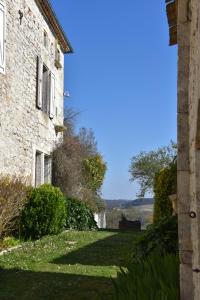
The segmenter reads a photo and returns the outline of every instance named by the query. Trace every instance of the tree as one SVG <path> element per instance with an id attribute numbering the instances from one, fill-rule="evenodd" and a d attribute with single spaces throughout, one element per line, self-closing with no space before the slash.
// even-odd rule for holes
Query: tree
<path id="1" fill-rule="evenodd" d="M 79 129 L 78 137 L 79 141 L 82 146 L 83 154 L 83 156 L 87 157 L 96 155 L 98 153 L 97 148 L 97 144 L 94 133 L 92 129 L 88 129 L 84 127 L 83 127 Z"/>
<path id="2" fill-rule="evenodd" d="M 66 197 L 80 197 L 80 193 L 82 180 L 82 163 L 83 159 L 82 154 L 82 147 L 80 144 L 79 139 L 75 136 L 68 132 L 64 136 L 63 143 L 57 146 L 57 147 L 53 152 L 53 184 L 58 187 L 59 187 Z"/>
<path id="3" fill-rule="evenodd" d="M 82 128 L 80 129 L 78 135 L 75 134 L 74 125 L 75 117 L 78 115 L 71 110 L 67 110 L 65 120 L 66 131 L 64 133 L 63 142 L 57 146 L 53 153 L 53 184 L 59 187 L 66 197 L 73 198 L 78 198 L 85 203 L 94 211 L 98 211 L 104 206 L 100 198 L 100 188 L 103 182 L 106 169 L 106 165 L 97 149 L 97 143 L 92 129 Z"/>
<path id="4" fill-rule="evenodd" d="M 177 148 L 175 143 L 171 142 L 169 146 L 161 147 L 156 150 L 151 151 L 147 152 L 142 151 L 136 156 L 132 157 L 130 166 L 129 171 L 131 175 L 131 181 L 138 181 L 138 182 L 140 186 L 140 190 L 138 196 L 140 197 L 144 197 L 147 191 L 152 192 L 153 190 L 155 175 L 157 173 L 162 169 L 167 168 L 174 160 L 176 158 Z"/>
<path id="5" fill-rule="evenodd" d="M 172 204 L 172 203 L 169 197 L 171 194 L 175 194 L 177 191 L 177 165 L 176 161 L 172 163 L 171 163 L 169 167 L 166 168 L 161 170 L 156 174 L 154 182 L 154 196 L 155 194 L 154 210 L 153 219 L 154 223 L 158 222 L 164 218 L 165 217 L 169 217 L 171 216 L 173 211 Z"/>
<path id="6" fill-rule="evenodd" d="M 101 187 L 102 186 L 105 175 L 106 169 L 107 168 L 105 162 L 104 163 L 102 156 L 99 154 L 95 154 L 97 155 L 91 156 L 83 160 L 83 174 L 85 181 L 86 185 L 89 189 L 93 191 L 97 194 Z"/>

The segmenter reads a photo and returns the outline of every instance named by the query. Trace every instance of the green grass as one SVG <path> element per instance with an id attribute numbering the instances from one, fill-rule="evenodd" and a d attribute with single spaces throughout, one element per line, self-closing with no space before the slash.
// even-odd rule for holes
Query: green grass
<path id="1" fill-rule="evenodd" d="M 38 300 L 42 299 L 53 300 L 97 300 L 102 299 L 109 300 L 113 291 L 112 278 L 116 277 L 119 266 L 124 266 L 124 260 L 128 254 L 134 240 L 138 233 L 129 232 L 125 233 L 108 231 L 101 231 L 97 232 L 66 232 L 56 236 L 49 236 L 35 242 L 28 242 L 23 244 L 22 248 L 14 250 L 10 253 L 0 256 L 0 300 Z"/>

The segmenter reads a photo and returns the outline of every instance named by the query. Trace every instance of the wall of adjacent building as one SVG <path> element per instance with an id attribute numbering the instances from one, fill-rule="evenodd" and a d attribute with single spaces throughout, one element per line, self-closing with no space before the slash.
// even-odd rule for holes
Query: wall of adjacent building
<path id="1" fill-rule="evenodd" d="M 180 0 L 178 3 L 178 38 L 179 52 L 178 97 L 178 204 L 179 226 L 180 257 L 181 261 L 181 300 L 188 300 L 199 299 L 200 291 L 200 28 L 199 24 L 200 18 L 200 2 L 197 0 Z"/>
<path id="2" fill-rule="evenodd" d="M 19 174 L 27 177 L 32 184 L 34 181 L 34 167 L 35 151 L 38 150 L 49 155 L 55 145 L 61 137 L 61 133 L 56 134 L 54 125 L 63 125 L 63 99 L 64 65 L 64 56 L 61 50 L 61 60 L 62 68 L 58 70 L 55 66 L 55 57 L 56 39 L 34 0 L 5 0 L 6 6 L 6 36 L 5 53 L 6 57 L 5 74 L 0 74 L 0 174 Z M 36 108 L 37 86 L 37 56 L 40 56 L 45 64 L 54 74 L 56 79 L 55 98 L 55 117 L 51 120 L 47 114 Z M 48 48 L 46 49 L 43 42 L 44 36 L 44 29 L 47 33 L 48 39 Z M 19 9 L 24 14 L 20 25 L 20 20 Z"/>

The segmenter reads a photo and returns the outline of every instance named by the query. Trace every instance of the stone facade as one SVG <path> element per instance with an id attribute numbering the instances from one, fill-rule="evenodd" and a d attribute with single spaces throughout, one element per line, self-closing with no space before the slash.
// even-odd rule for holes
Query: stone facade
<path id="1" fill-rule="evenodd" d="M 168 17 L 169 23 L 173 24 L 173 20 L 177 19 L 177 25 L 173 31 L 173 35 L 177 36 L 178 52 L 178 207 L 179 229 L 179 236 L 181 269 L 181 300 L 196 300 L 200 299 L 200 0 L 171 0 L 170 4 L 177 8 L 175 17 L 171 12 L 168 6 Z M 176 40 L 171 36 L 170 40 Z M 178 31 L 174 35 L 174 30 Z"/>
<path id="2" fill-rule="evenodd" d="M 59 42 L 59 38 L 51 23 L 51 19 L 56 20 L 51 9 L 49 19 L 38 3 L 42 1 L 28 0 L 0 0 L 0 8 L 3 8 L 5 12 L 4 27 L 5 27 L 4 46 L 0 39 L 0 46 L 4 48 L 5 58 L 5 70 L 0 72 L 0 169 L 1 174 L 18 175 L 25 176 L 31 184 L 35 185 L 36 175 L 36 154 L 40 154 L 40 183 L 45 182 L 44 173 L 44 157 L 50 155 L 57 142 L 62 138 L 62 133 L 57 133 L 56 128 L 63 126 L 63 102 L 64 80 L 64 54 L 65 52 Z M 42 108 L 42 104 L 38 108 L 38 97 L 41 97 L 44 92 L 45 85 L 40 87 L 41 81 L 39 77 L 39 59 L 48 71 L 47 77 L 53 75 L 53 83 L 48 84 L 47 98 L 49 101 L 46 111 Z M 59 53 L 59 66 L 56 66 L 55 59 Z M 49 7 L 48 0 L 42 2 Z M 56 23 L 57 27 L 62 32 L 60 25 Z M 40 69 L 42 73 L 44 69 Z"/>

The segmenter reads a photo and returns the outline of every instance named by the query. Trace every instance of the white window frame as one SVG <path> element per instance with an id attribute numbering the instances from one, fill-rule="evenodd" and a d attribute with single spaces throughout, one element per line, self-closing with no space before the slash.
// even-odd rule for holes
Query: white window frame
<path id="1" fill-rule="evenodd" d="M 4 11 L 3 12 L 3 17 L 4 15 L 3 22 L 3 59 L 4 57 L 3 62 L 2 66 L 1 64 L 0 67 L 0 73 L 5 74 L 6 58 L 6 44 L 5 46 L 6 42 L 6 5 L 5 1 L 1 0 L 0 1 L 0 10 Z"/>
<path id="2" fill-rule="evenodd" d="M 38 186 L 44 184 L 44 160 L 45 156 L 50 158 L 50 167 L 51 167 L 49 179 L 49 182 L 51 185 L 52 181 L 52 166 L 51 153 L 50 149 L 45 151 L 39 147 L 35 146 L 33 146 L 33 154 L 32 171 L 32 186 L 35 187 L 36 187 L 36 157 L 36 153 L 39 153 L 41 156 L 41 181 L 39 185 L 37 185 Z"/>

